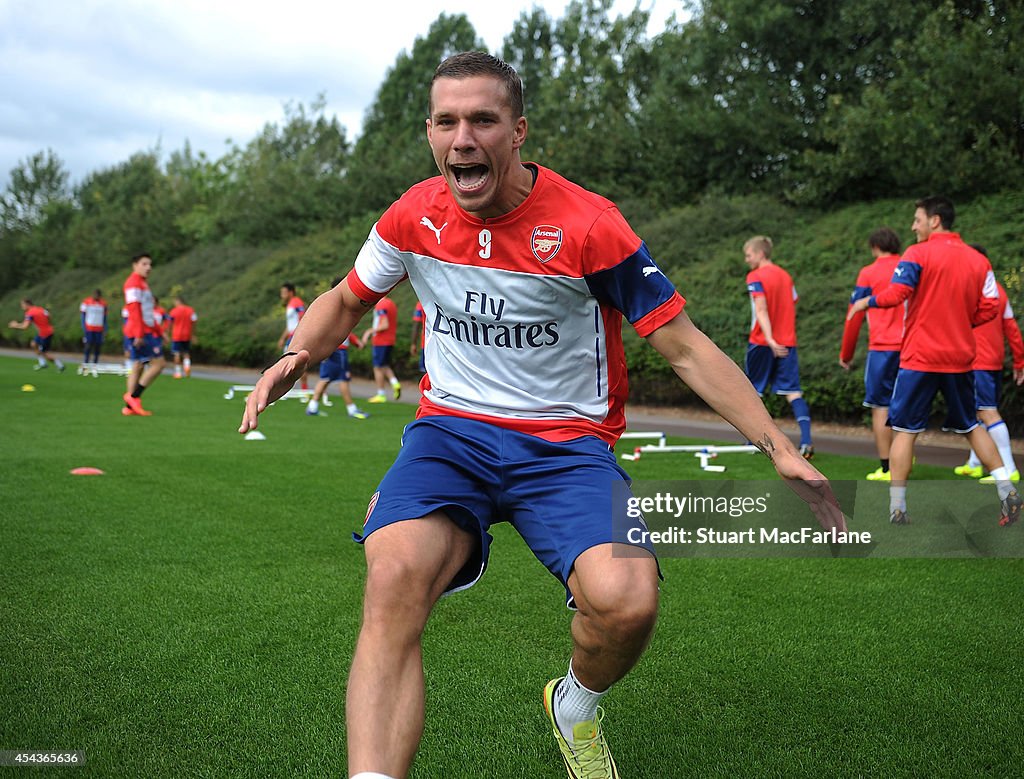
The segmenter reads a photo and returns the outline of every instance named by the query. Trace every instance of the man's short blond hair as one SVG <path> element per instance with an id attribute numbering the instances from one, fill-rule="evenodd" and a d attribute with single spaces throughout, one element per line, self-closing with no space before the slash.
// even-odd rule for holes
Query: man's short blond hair
<path id="1" fill-rule="evenodd" d="M 744 249 L 750 248 L 763 254 L 766 258 L 770 259 L 773 247 L 773 243 L 770 237 L 762 235 L 758 235 L 747 240 L 744 245 Z"/>

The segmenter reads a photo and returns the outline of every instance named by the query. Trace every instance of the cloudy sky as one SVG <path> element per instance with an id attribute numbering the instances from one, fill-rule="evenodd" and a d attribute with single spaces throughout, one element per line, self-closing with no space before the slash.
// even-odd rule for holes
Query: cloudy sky
<path id="1" fill-rule="evenodd" d="M 465 14 L 491 51 L 497 51 L 521 13 L 539 5 L 553 18 L 562 18 L 568 0 L 509 0 L 505 2 L 449 0 L 292 0 L 284 3 L 265 0 L 0 0 L 0 190 L 7 186 L 10 171 L 34 153 L 51 148 L 63 162 L 75 184 L 90 172 L 125 161 L 133 152 L 159 148 L 164 156 L 186 144 L 216 159 L 228 149 L 228 140 L 244 146 L 268 123 L 282 120 L 286 103 L 310 104 L 321 92 L 327 98 L 327 113 L 336 115 L 351 137 L 358 136 L 361 120 L 386 72 L 402 50 L 409 50 L 441 12 Z M 613 14 L 626 13 L 637 5 L 652 12 L 648 35 L 656 35 L 675 11 L 682 15 L 683 0 L 615 0 Z"/>

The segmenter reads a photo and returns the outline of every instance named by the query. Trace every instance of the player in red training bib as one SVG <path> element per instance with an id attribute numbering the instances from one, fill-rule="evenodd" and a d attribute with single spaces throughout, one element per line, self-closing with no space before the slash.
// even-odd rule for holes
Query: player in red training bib
<path id="1" fill-rule="evenodd" d="M 46 369 L 51 361 L 61 373 L 66 368 L 61 360 L 51 355 L 50 351 L 54 330 L 50 322 L 50 316 L 48 310 L 40 306 L 35 305 L 30 298 L 23 298 L 20 302 L 24 315 L 23 320 L 11 320 L 8 324 L 9 328 L 25 330 L 32 326 L 36 328 L 37 334 L 33 339 L 37 352 L 37 363 L 34 369 L 39 370 Z"/>
<path id="2" fill-rule="evenodd" d="M 92 296 L 87 297 L 80 303 L 81 324 L 83 332 L 83 367 L 89 363 L 98 363 L 107 328 L 107 316 L 108 308 L 100 289 L 96 289 Z"/>
<path id="3" fill-rule="evenodd" d="M 279 293 L 285 308 L 285 317 L 286 321 L 284 329 L 278 341 L 278 349 L 282 351 L 288 349 L 293 335 L 301 319 L 305 313 L 305 304 L 301 298 L 297 296 L 295 285 L 286 281 L 281 287 Z M 308 383 L 305 373 L 300 378 L 302 390 L 308 389 Z"/>
<path id="4" fill-rule="evenodd" d="M 130 353 L 131 366 L 127 381 L 127 392 L 123 395 L 124 405 L 121 413 L 126 416 L 150 416 L 151 412 L 142 407 L 141 396 L 160 375 L 166 362 L 163 353 L 163 340 L 162 331 L 155 314 L 155 298 L 147 284 L 152 267 L 152 258 L 147 254 L 140 254 L 132 258 L 132 271 L 124 283 L 123 288 L 127 318 L 123 329 Z"/>
<path id="5" fill-rule="evenodd" d="M 396 304 L 386 296 L 374 305 L 372 325 L 364 333 L 362 341 L 370 343 L 372 347 L 372 361 L 376 392 L 369 400 L 370 403 L 386 403 L 386 384 L 390 383 L 394 400 L 398 400 L 401 395 L 401 385 L 394 372 L 392 365 L 392 357 L 397 334 L 398 317 Z"/>
<path id="6" fill-rule="evenodd" d="M 771 457 L 781 475 L 800 480 L 825 526 L 846 529 L 827 482 L 782 435 L 739 370 L 685 315 L 683 300 L 613 203 L 520 156 L 527 133 L 521 82 L 512 67 L 484 52 L 464 52 L 439 64 L 430 88 L 427 139 L 441 175 L 413 186 L 378 219 L 345 281 L 314 300 L 293 336 L 290 354 L 266 370 L 247 400 L 239 432 L 250 432 L 269 403 L 283 395 L 310 361 L 326 358 L 393 287 L 408 277 L 427 317 L 426 367 L 417 419 L 406 428 L 400 452 L 371 500 L 361 535 L 368 565 L 363 620 L 349 677 L 346 713 L 350 777 L 405 777 L 418 747 L 424 716 L 423 630 L 440 595 L 469 587 L 485 573 L 493 523 L 510 522 L 541 562 L 565 587 L 567 602 L 576 607 L 572 630 L 574 648 L 566 671 L 543 688 L 544 716 L 569 776 L 618 776 L 597 707 L 612 685 L 631 669 L 649 641 L 657 611 L 659 568 L 650 543 L 643 540 L 640 522 L 614 510 L 628 492 L 628 478 L 610 449 L 624 428 L 627 385 L 621 329 L 625 320 L 669 361 L 676 373 Z"/>
<path id="7" fill-rule="evenodd" d="M 871 409 L 873 434 L 880 460 L 880 467 L 865 477 L 873 481 L 889 481 L 891 477 L 889 457 L 893 432 L 887 425 L 889 407 L 899 365 L 899 357 L 903 328 L 903 309 L 899 307 L 887 308 L 872 308 L 858 313 L 846 320 L 838 364 L 845 370 L 850 370 L 861 326 L 866 317 L 869 329 L 868 353 L 864 372 L 865 394 L 863 405 Z M 862 298 L 881 293 L 889 285 L 898 261 L 901 247 L 899 237 L 891 228 L 884 227 L 872 232 L 868 244 L 875 261 L 860 270 L 850 301 L 851 305 Z"/>
<path id="8" fill-rule="evenodd" d="M 183 296 L 177 295 L 174 300 L 175 306 L 167 313 L 170 326 L 171 347 L 174 360 L 174 378 L 178 379 L 191 376 L 191 343 L 195 324 L 198 318 L 194 308 L 187 304 Z"/>
<path id="9" fill-rule="evenodd" d="M 973 367 L 978 416 L 993 440 L 1012 482 L 1019 482 L 1020 476 L 1013 453 L 1008 429 L 999 411 L 1001 398 L 1006 346 L 1009 345 L 1012 356 L 1013 381 L 1019 386 L 1024 382 L 1024 342 L 1006 291 L 997 281 L 1000 315 L 974 329 L 976 352 Z M 984 476 L 984 469 L 978 456 L 972 447 L 966 464 L 954 468 L 955 474 L 979 478 L 983 484 L 994 481 L 993 475 Z M 972 247 L 987 257 L 987 253 L 983 247 L 973 244 Z"/>
<path id="10" fill-rule="evenodd" d="M 755 236 L 744 243 L 744 258 L 750 270 L 746 278 L 747 289 L 750 296 L 752 313 L 751 328 L 745 362 L 746 374 L 757 392 L 763 394 L 769 386 L 789 402 L 800 430 L 800 452 L 806 459 L 812 459 L 814 452 L 811 430 L 810 409 L 803 397 L 800 381 L 796 329 L 796 310 L 797 292 L 789 273 L 771 261 L 773 242 L 768 236 Z"/>

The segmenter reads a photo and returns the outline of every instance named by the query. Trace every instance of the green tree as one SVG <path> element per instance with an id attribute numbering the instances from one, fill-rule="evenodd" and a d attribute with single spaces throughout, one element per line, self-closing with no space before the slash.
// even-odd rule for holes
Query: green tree
<path id="1" fill-rule="evenodd" d="M 635 66 L 644 59 L 648 13 L 638 8 L 629 14 L 610 18 L 611 0 L 575 0 L 566 7 L 565 16 L 553 23 L 540 11 L 521 15 L 503 49 L 511 64 L 524 70 L 524 84 L 527 88 L 527 118 L 531 124 L 525 153 L 583 185 L 618 200 L 628 197 L 637 189 L 640 146 L 636 120 L 638 105 Z"/>
<path id="2" fill-rule="evenodd" d="M 351 200 L 346 182 L 350 153 L 350 147 L 344 129 L 335 117 L 325 117 L 326 100 L 321 94 L 308 109 L 302 104 L 285 106 L 285 122 L 280 126 L 271 122 L 265 125 L 260 135 L 243 149 L 235 147 L 214 167 L 202 166 L 193 178 L 202 188 L 197 206 L 201 211 L 191 211 L 185 223 L 210 235 L 222 230 L 224 237 L 235 243 L 262 244 L 305 234 L 326 223 L 344 220 L 349 213 Z M 219 203 L 206 201 L 219 191 Z M 208 216 L 212 207 L 216 216 Z"/>
<path id="3" fill-rule="evenodd" d="M 414 183 L 437 173 L 426 139 L 425 121 L 428 113 L 429 87 L 435 69 L 444 58 L 461 51 L 486 48 L 464 14 L 450 15 L 442 13 L 423 37 L 417 37 L 409 54 L 403 51 L 387 74 L 364 120 L 362 133 L 354 149 L 349 179 L 354 201 L 363 209 L 382 210 Z"/>
<path id="4" fill-rule="evenodd" d="M 69 175 L 62 162 L 51 149 L 36 153 L 11 170 L 9 183 L 0 198 L 0 291 L 13 288 L 24 282 L 30 282 L 40 279 L 62 265 L 67 259 L 66 229 L 72 205 L 68 184 Z"/>
<path id="5" fill-rule="evenodd" d="M 157 151 L 133 154 L 127 162 L 94 173 L 85 179 L 76 192 L 79 209 L 69 229 L 69 264 L 73 267 L 113 270 L 122 268 L 130 256 L 146 250 L 159 260 L 175 256 L 191 244 L 176 225 L 176 213 L 169 180 L 159 167 Z"/>
<path id="6" fill-rule="evenodd" d="M 802 199 L 845 200 L 868 198 L 879 192 L 916 194 L 939 191 L 962 198 L 1018 186 L 1024 172 L 1024 69 L 1021 64 L 1024 17 L 1018 7 L 992 2 L 946 2 L 928 13 L 915 36 L 893 44 L 893 69 L 889 78 L 875 80 L 853 101 L 834 100 L 822 126 L 827 146 L 806 154 L 802 186 L 793 193 Z"/>

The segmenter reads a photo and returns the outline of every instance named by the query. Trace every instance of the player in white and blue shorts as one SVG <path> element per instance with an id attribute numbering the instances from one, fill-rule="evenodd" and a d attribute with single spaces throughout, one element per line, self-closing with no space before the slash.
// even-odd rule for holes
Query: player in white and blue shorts
<path id="1" fill-rule="evenodd" d="M 319 405 L 331 382 L 337 381 L 349 416 L 356 419 L 366 419 L 369 415 L 359 409 L 352 398 L 350 387 L 351 377 L 347 348 L 348 340 L 320 363 L 319 378 L 312 397 L 308 402 L 305 413 L 309 416 L 321 416 Z"/>

